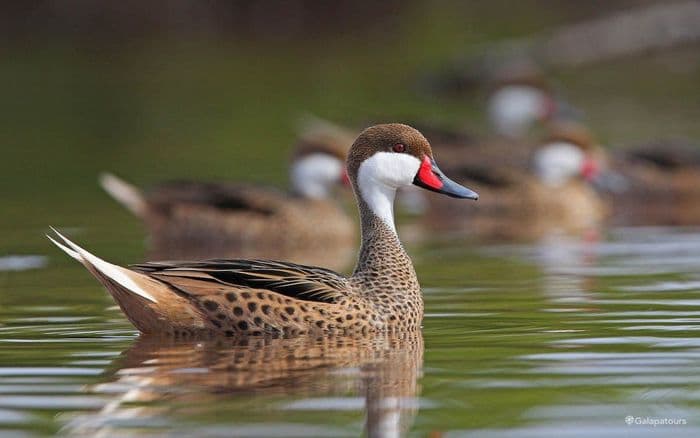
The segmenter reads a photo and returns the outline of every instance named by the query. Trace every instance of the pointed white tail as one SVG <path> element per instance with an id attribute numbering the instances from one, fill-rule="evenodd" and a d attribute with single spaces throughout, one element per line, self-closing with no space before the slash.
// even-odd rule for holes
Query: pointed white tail
<path id="1" fill-rule="evenodd" d="M 156 303 L 157 301 L 152 295 L 144 290 L 129 276 L 127 269 L 107 262 L 92 254 L 71 241 L 61 234 L 51 226 L 51 230 L 64 242 L 60 243 L 49 235 L 46 236 L 57 246 L 73 258 L 87 266 L 89 265 L 106 277 L 117 283 L 127 290 L 152 302 Z"/>
<path id="2" fill-rule="evenodd" d="M 143 217 L 147 209 L 147 205 L 142 193 L 139 189 L 116 176 L 106 172 L 99 175 L 99 183 L 104 190 L 117 201 L 123 205 L 137 217 Z"/>

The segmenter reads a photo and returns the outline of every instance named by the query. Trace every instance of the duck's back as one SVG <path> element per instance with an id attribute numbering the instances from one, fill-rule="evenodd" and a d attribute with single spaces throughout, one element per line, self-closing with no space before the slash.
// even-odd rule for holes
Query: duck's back
<path id="1" fill-rule="evenodd" d="M 335 202 L 324 200 L 311 200 L 293 196 L 272 188 L 249 185 L 225 183 L 173 182 L 158 187 L 148 194 L 149 215 L 145 218 L 151 234 L 151 259 L 249 258 L 292 259 L 301 263 L 315 264 L 338 254 L 338 247 L 352 247 L 355 226 Z"/>

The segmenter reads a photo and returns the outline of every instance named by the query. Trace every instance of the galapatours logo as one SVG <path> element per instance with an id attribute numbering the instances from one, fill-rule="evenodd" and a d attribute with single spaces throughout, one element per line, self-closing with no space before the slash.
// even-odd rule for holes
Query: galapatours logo
<path id="1" fill-rule="evenodd" d="M 627 425 L 644 425 L 656 427 L 658 426 L 679 425 L 687 425 L 687 420 L 683 418 L 666 418 L 644 417 L 637 417 L 629 415 L 625 417 L 625 421 Z"/>

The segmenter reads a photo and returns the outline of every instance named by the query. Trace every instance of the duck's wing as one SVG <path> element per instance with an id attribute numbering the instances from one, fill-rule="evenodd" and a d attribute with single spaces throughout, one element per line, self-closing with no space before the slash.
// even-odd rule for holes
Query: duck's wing
<path id="1" fill-rule="evenodd" d="M 244 211 L 256 213 L 267 216 L 274 214 L 287 199 L 288 195 L 275 188 L 245 184 L 186 181 L 172 181 L 155 186 L 148 194 L 148 202 L 152 209 L 165 213 L 176 210 L 178 206 L 194 206 L 224 211 Z"/>
<path id="2" fill-rule="evenodd" d="M 232 287 L 240 287 L 267 290 L 300 300 L 329 303 L 334 303 L 341 297 L 345 296 L 349 288 L 348 280 L 336 272 L 322 268 L 313 267 L 286 262 L 259 260 L 209 260 L 196 262 L 153 262 L 134 265 L 130 268 L 166 283 L 185 293 L 197 295 L 201 293 L 208 294 L 217 289 L 222 290 Z"/>
<path id="3" fill-rule="evenodd" d="M 511 187 L 517 185 L 522 177 L 521 173 L 513 169 L 506 170 L 478 165 L 461 165 L 450 169 L 449 174 L 453 176 L 460 183 L 477 185 L 483 187 L 494 189 L 499 189 Z"/>
<path id="4" fill-rule="evenodd" d="M 229 212 L 242 211 L 266 216 L 273 215 L 288 200 L 289 196 L 283 192 L 274 188 L 249 184 L 217 182 L 205 182 L 178 180 L 163 183 L 155 186 L 145 193 L 131 184 L 112 174 L 105 173 L 100 176 L 100 184 L 112 197 L 123 205 L 138 217 L 144 218 L 150 214 L 170 215 L 178 211 L 180 207 L 186 208 L 188 212 L 192 212 L 192 207 L 209 211 Z"/>
<path id="5" fill-rule="evenodd" d="M 688 141 L 676 140 L 659 140 L 644 145 L 624 150 L 624 154 L 631 160 L 654 165 L 660 169 L 672 171 L 684 168 L 696 168 L 700 167 L 700 151 L 697 146 Z"/>
<path id="6" fill-rule="evenodd" d="M 427 122 L 409 122 L 408 124 L 421 132 L 431 143 L 431 145 L 439 147 L 443 146 L 462 147 L 472 147 L 479 144 L 475 135 L 463 129 L 452 128 L 442 124 Z"/>

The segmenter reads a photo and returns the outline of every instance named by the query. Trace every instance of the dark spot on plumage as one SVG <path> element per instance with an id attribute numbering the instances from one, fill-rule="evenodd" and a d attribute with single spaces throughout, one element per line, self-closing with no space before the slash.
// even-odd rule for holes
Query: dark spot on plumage
<path id="1" fill-rule="evenodd" d="M 241 296 L 243 296 L 241 297 L 245 299 L 249 299 L 251 298 L 251 294 L 248 292 L 242 292 Z"/>
<path id="2" fill-rule="evenodd" d="M 218 303 L 215 302 L 210 300 L 206 300 L 205 302 L 204 300 L 204 306 L 207 310 L 211 311 L 215 311 L 219 307 Z"/>
<path id="3" fill-rule="evenodd" d="M 231 302 L 235 302 L 237 300 L 237 296 L 235 293 L 229 292 L 230 293 L 226 293 L 226 299 Z"/>
<path id="4" fill-rule="evenodd" d="M 234 332 L 230 330 L 226 330 L 225 332 L 225 336 L 230 337 L 234 336 Z"/>
<path id="5" fill-rule="evenodd" d="M 234 307 L 233 311 L 234 315 L 239 316 L 243 315 L 243 309 L 240 307 Z"/>
<path id="6" fill-rule="evenodd" d="M 218 319 L 223 320 L 226 318 L 226 315 L 222 313 L 219 313 L 216 315 Z"/>
<path id="7" fill-rule="evenodd" d="M 271 309 L 270 305 L 262 305 L 261 308 L 262 312 L 266 315 L 269 315 Z"/>
<path id="8" fill-rule="evenodd" d="M 261 292 L 257 292 L 259 293 L 256 293 L 257 298 L 261 300 L 265 299 L 264 298 L 264 294 Z"/>
<path id="9" fill-rule="evenodd" d="M 255 312 L 257 308 L 257 304 L 253 302 L 249 302 L 247 306 L 250 312 Z"/>
<path id="10" fill-rule="evenodd" d="M 248 323 L 245 321 L 239 321 L 237 325 L 239 329 L 244 331 L 247 330 L 248 330 Z"/>
<path id="11" fill-rule="evenodd" d="M 218 328 L 221 328 L 222 326 L 221 322 L 217 320 L 213 319 L 211 319 L 210 322 Z"/>
<path id="12" fill-rule="evenodd" d="M 285 311 L 290 315 L 293 315 L 295 311 L 295 309 L 293 307 L 289 306 L 287 307 L 285 307 Z"/>
<path id="13" fill-rule="evenodd" d="M 254 324 L 260 326 L 262 326 L 263 323 L 262 318 L 258 317 L 255 317 L 253 320 Z"/>
<path id="14" fill-rule="evenodd" d="M 321 320 L 317 321 L 316 322 L 316 326 L 320 328 L 323 328 L 325 324 L 324 321 L 319 321 Z"/>
<path id="15" fill-rule="evenodd" d="M 347 320 L 351 320 L 353 319 L 353 315 L 349 314 L 346 314 L 346 318 Z"/>

